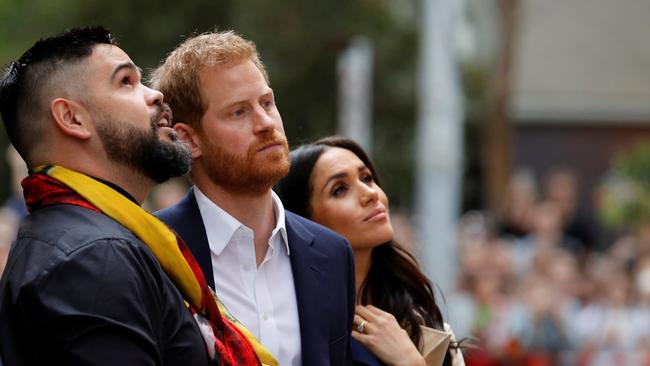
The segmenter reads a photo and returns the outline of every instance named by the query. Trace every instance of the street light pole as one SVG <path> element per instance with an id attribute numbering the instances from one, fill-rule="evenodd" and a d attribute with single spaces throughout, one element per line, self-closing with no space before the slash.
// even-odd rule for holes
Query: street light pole
<path id="1" fill-rule="evenodd" d="M 419 106 L 416 133 L 416 191 L 415 202 L 417 233 L 421 255 L 420 261 L 424 269 L 444 293 L 449 293 L 453 288 L 458 266 L 457 239 L 457 230 L 461 199 L 463 117 L 463 97 L 459 72 L 455 51 L 454 33 L 462 16 L 464 0 L 422 0 L 421 38 L 419 73 Z"/>

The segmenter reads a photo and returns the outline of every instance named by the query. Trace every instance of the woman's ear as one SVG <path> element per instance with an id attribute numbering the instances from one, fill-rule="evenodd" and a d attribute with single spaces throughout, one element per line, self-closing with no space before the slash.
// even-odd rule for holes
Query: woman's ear
<path id="1" fill-rule="evenodd" d="M 190 148 L 192 158 L 195 159 L 202 156 L 201 144 L 200 143 L 200 138 L 193 127 L 188 124 L 180 122 L 175 122 L 174 129 L 178 135 L 179 139 L 188 145 Z"/>
<path id="2" fill-rule="evenodd" d="M 92 120 L 91 116 L 88 110 L 78 102 L 69 99 L 61 98 L 56 98 L 51 102 L 50 107 L 51 113 L 56 126 L 62 134 L 81 139 L 89 139 L 92 135 L 92 130 L 91 126 Z"/>

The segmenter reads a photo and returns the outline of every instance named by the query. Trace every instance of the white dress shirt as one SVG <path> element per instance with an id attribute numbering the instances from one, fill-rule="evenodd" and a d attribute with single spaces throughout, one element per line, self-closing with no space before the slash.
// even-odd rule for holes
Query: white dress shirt
<path id="1" fill-rule="evenodd" d="M 297 304 L 285 223 L 284 208 L 278 196 L 272 192 L 274 210 L 277 221 L 269 241 L 269 245 L 265 258 L 257 268 L 253 231 L 241 223 L 214 203 L 195 186 L 194 192 L 205 227 L 210 249 L 216 292 L 219 298 L 226 307 L 268 350 L 282 366 L 301 366 L 301 339 Z"/>

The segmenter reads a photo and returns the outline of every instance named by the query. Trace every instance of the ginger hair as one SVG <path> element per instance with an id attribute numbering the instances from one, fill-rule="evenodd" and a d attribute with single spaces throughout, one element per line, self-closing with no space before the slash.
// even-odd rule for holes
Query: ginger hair
<path id="1" fill-rule="evenodd" d="M 152 87 L 161 91 L 174 113 L 174 120 L 195 126 L 199 126 L 199 122 L 207 108 L 207 104 L 202 97 L 200 83 L 200 74 L 207 68 L 232 66 L 250 59 L 262 73 L 268 84 L 269 80 L 265 67 L 261 61 L 254 43 L 243 38 L 232 31 L 217 32 L 204 33 L 187 39 L 171 52 L 158 68 L 153 71 L 150 77 L 150 82 Z"/>

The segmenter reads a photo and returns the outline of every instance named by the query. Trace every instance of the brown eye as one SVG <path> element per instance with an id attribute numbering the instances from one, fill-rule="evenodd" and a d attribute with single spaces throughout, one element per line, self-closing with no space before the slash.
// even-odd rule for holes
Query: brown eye
<path id="1" fill-rule="evenodd" d="M 264 109 L 266 110 L 270 109 L 273 105 L 273 101 L 263 101 L 261 104 Z"/>
<path id="2" fill-rule="evenodd" d="M 336 185 L 332 190 L 331 195 L 335 197 L 338 197 L 342 195 L 346 192 L 347 192 L 347 187 L 343 185 Z"/>
<path id="3" fill-rule="evenodd" d="M 127 77 L 125 77 L 121 80 L 121 84 L 124 85 L 130 85 L 132 84 L 130 79 L 127 75 Z"/>

